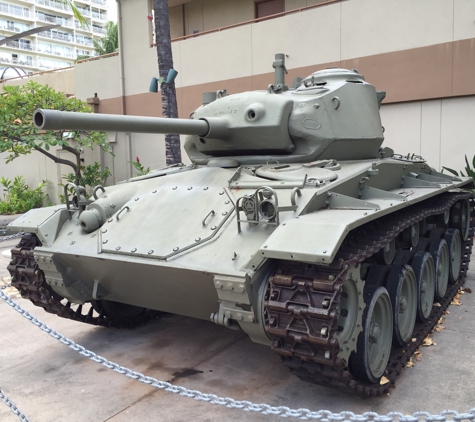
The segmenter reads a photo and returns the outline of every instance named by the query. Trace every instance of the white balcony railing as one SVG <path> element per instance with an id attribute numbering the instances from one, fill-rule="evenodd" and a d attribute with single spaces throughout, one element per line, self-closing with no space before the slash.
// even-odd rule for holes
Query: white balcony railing
<path id="1" fill-rule="evenodd" d="M 74 37 L 70 34 L 64 34 L 55 32 L 47 31 L 43 31 L 37 34 L 40 36 L 49 38 L 68 42 L 72 42 Z"/>
<path id="2" fill-rule="evenodd" d="M 30 44 L 19 42 L 21 41 L 9 41 L 4 44 L 3 45 L 3 46 L 18 49 L 29 51 L 34 51 L 34 46 Z"/>
<path id="3" fill-rule="evenodd" d="M 43 22 L 58 24 L 64 27 L 68 27 L 72 28 L 73 26 L 72 22 L 68 19 L 66 18 L 49 16 L 42 13 L 37 13 L 37 19 Z"/>
<path id="4" fill-rule="evenodd" d="M 0 3 L 0 13 L 4 13 L 7 14 L 21 17 L 30 19 L 30 15 L 29 10 L 24 9 L 19 6 L 15 6 L 3 3 Z"/>
<path id="5" fill-rule="evenodd" d="M 36 4 L 64 11 L 71 13 L 71 8 L 65 3 L 53 0 L 35 0 Z"/>

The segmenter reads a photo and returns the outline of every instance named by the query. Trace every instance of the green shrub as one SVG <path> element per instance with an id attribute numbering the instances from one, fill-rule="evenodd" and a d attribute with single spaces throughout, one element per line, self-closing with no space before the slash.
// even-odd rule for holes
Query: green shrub
<path id="1" fill-rule="evenodd" d="M 467 177 L 472 177 L 475 186 L 475 156 L 473 157 L 472 164 L 470 164 L 466 155 L 465 156 L 465 161 L 466 165 L 465 170 Z M 443 170 L 447 170 L 450 173 L 456 176 L 460 176 L 465 177 L 465 175 L 461 170 L 459 175 L 459 172 L 453 169 L 445 167 L 443 167 Z"/>
<path id="2" fill-rule="evenodd" d="M 98 185 L 105 185 L 107 178 L 112 175 L 111 170 L 107 167 L 101 171 L 99 162 L 95 162 L 94 164 L 85 166 L 81 166 L 80 171 L 81 169 L 82 174 L 79 180 L 79 185 L 85 187 L 87 196 L 92 195 L 93 188 Z M 73 173 L 69 173 L 69 174 L 61 176 L 68 181 L 66 182 L 76 183 L 76 175 Z M 68 190 L 70 195 L 75 195 L 74 189 L 70 186 Z M 65 203 L 65 197 L 61 193 L 60 197 L 61 203 Z M 64 186 L 64 184 L 60 183 L 60 186 Z"/>
<path id="3" fill-rule="evenodd" d="M 47 181 L 43 181 L 35 189 L 30 189 L 23 179 L 23 176 L 16 176 L 13 181 L 3 177 L 1 178 L 0 183 L 3 187 L 5 192 L 4 201 L 0 200 L 0 214 L 14 214 L 28 212 L 30 209 L 42 207 L 47 201 L 47 194 L 43 192 L 43 188 L 47 185 Z"/>
<path id="4" fill-rule="evenodd" d="M 137 172 L 136 177 L 145 175 L 149 173 L 150 171 L 150 167 L 146 168 L 141 164 L 138 155 L 136 158 L 136 161 L 132 161 L 128 162 L 131 163 Z"/>

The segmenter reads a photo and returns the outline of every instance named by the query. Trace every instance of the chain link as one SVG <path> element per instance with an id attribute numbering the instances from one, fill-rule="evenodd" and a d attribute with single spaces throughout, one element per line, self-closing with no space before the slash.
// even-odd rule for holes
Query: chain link
<path id="1" fill-rule="evenodd" d="M 0 242 L 1 242 L 13 239 L 14 238 L 22 236 L 24 233 L 25 232 L 20 232 L 12 235 L 6 236 L 3 234 L 1 234 L 6 232 L 1 230 L 3 229 L 0 228 Z"/>
<path id="2" fill-rule="evenodd" d="M 286 406 L 272 406 L 268 404 L 258 404 L 247 401 L 241 401 L 188 389 L 182 386 L 177 386 L 165 381 L 161 381 L 119 365 L 89 350 L 60 334 L 33 316 L 0 290 L 0 297 L 9 305 L 36 326 L 57 340 L 80 354 L 105 367 L 140 382 L 168 392 L 208 403 L 246 411 L 285 417 L 293 417 L 305 420 L 313 419 L 325 422 L 419 422 L 425 421 L 430 422 L 460 421 L 467 420 L 475 422 L 475 407 L 463 414 L 453 410 L 447 410 L 435 415 L 425 412 L 417 412 L 409 416 L 398 412 L 393 412 L 383 415 L 373 412 L 368 412 L 358 415 L 348 411 L 333 413 L 327 410 L 313 411 L 305 408 L 293 409 Z"/>
<path id="3" fill-rule="evenodd" d="M 0 388 L 0 397 L 13 413 L 18 416 L 21 421 L 26 422 L 30 422 L 30 421 L 17 407 L 8 397 Z"/>

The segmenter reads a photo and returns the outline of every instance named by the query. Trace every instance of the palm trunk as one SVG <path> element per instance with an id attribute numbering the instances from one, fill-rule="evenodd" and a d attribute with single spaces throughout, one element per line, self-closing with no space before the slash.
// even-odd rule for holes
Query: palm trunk
<path id="1" fill-rule="evenodd" d="M 168 5 L 168 0 L 154 0 L 155 28 L 158 63 L 160 78 L 166 79 L 169 71 L 173 66 Z M 163 83 L 161 86 L 162 110 L 163 117 L 174 118 L 178 117 L 176 94 L 174 83 L 168 84 Z M 166 150 L 166 165 L 181 163 L 181 159 L 180 138 L 178 134 L 169 134 L 165 136 Z"/>

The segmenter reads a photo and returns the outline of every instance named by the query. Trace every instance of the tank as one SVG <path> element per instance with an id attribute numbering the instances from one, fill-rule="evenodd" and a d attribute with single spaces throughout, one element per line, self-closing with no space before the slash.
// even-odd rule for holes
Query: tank
<path id="1" fill-rule="evenodd" d="M 89 199 L 83 187 L 72 185 L 74 196 L 65 188 L 66 204 L 32 210 L 8 226 L 10 232 L 25 232 L 9 267 L 13 284 L 27 300 L 62 317 L 96 325 L 131 327 L 154 317 L 158 311 L 198 318 L 246 333 L 252 341 L 271 347 L 290 370 L 304 381 L 350 390 L 365 397 L 386 394 L 409 359 L 435 325 L 457 292 L 467 273 L 473 240 L 474 203 L 471 179 L 439 173 L 417 154 L 401 155 L 382 145 L 384 139 L 379 110 L 385 92 L 378 91 L 355 70 L 324 69 L 296 81 L 291 89 L 285 85 L 285 55 L 275 55 L 275 83 L 262 90 L 229 95 L 223 90 L 203 94 L 203 104 L 186 120 L 37 110 L 33 120 L 40 129 L 96 130 L 186 134 L 185 148 L 192 164 L 171 166 L 110 186 L 97 186 Z"/>

